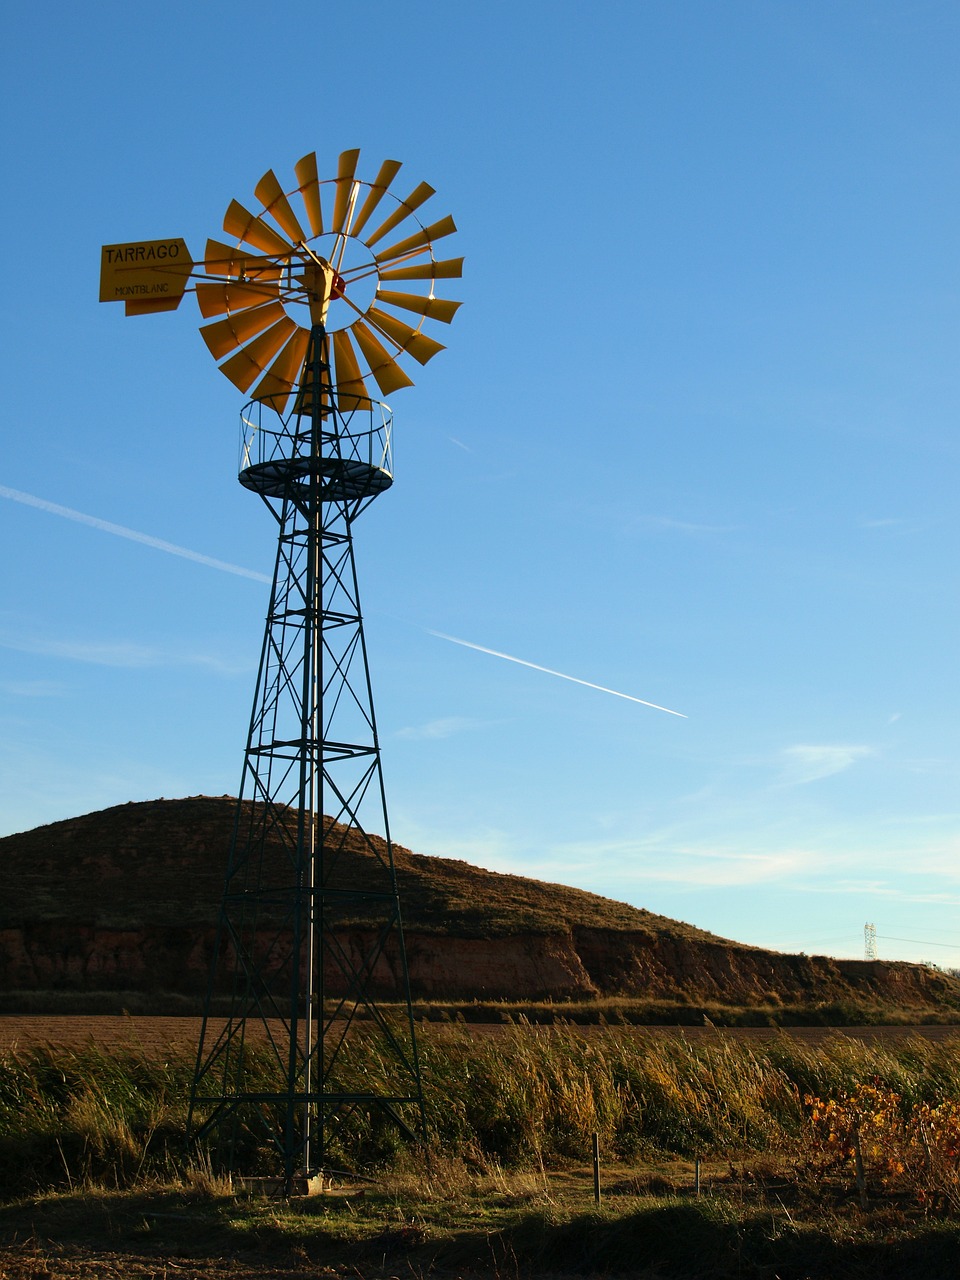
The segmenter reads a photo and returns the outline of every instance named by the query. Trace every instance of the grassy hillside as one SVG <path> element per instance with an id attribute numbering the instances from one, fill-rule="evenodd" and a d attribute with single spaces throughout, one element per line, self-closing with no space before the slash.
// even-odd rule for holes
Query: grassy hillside
<path id="1" fill-rule="evenodd" d="M 232 797 L 196 797 L 122 805 L 0 839 L 0 860 L 10 892 L 0 897 L 0 929 L 28 921 L 75 920 L 112 928 L 149 924 L 179 926 L 216 920 L 237 803 Z M 484 939 L 520 933 L 557 934 L 578 927 L 636 931 L 723 943 L 717 936 L 653 913 L 573 888 L 487 871 L 462 861 L 418 855 L 395 844 L 394 855 L 405 921 L 416 930 Z M 345 855 L 352 873 L 367 855 L 348 834 Z M 272 850 L 279 864 L 280 848 Z"/>

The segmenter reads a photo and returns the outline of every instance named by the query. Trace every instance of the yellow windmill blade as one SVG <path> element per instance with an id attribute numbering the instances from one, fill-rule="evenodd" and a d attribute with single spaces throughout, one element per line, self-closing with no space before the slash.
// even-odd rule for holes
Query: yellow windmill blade
<path id="1" fill-rule="evenodd" d="M 204 270 L 209 275 L 214 275 L 238 278 L 246 275 L 246 267 L 247 257 L 239 254 L 235 248 L 213 239 L 208 239 L 204 261 Z"/>
<path id="2" fill-rule="evenodd" d="M 335 384 L 339 387 L 341 383 L 354 383 L 360 394 L 366 395 L 366 390 L 358 361 L 351 340 L 346 330 L 341 330 L 331 335 L 334 365 L 336 370 Z"/>
<path id="3" fill-rule="evenodd" d="M 411 311 L 449 324 L 462 303 L 438 299 L 431 296 L 423 296 L 378 289 L 375 296 L 377 301 L 392 306 Z"/>
<path id="4" fill-rule="evenodd" d="M 265 210 L 274 220 L 294 244 L 304 242 L 307 238 L 273 170 L 267 170 L 255 188 L 255 195 L 264 206 Z"/>
<path id="5" fill-rule="evenodd" d="M 316 154 L 310 153 L 295 164 L 295 171 L 299 185 L 298 189 L 303 199 L 311 229 L 312 235 L 316 237 L 323 234 L 324 229 Z"/>
<path id="6" fill-rule="evenodd" d="M 196 287 L 197 300 L 202 316 L 208 318 L 238 311 L 251 307 L 257 307 L 272 299 L 279 299 L 280 293 L 278 284 L 274 282 L 254 282 L 250 283 L 230 282 L 225 284 L 211 283 L 198 283 Z"/>
<path id="7" fill-rule="evenodd" d="M 247 210 L 238 201 L 232 200 L 223 221 L 223 229 L 229 234 L 236 236 L 238 240 L 252 245 L 267 253 L 285 257 L 291 253 L 292 245 L 266 224 L 257 216 Z"/>
<path id="8" fill-rule="evenodd" d="M 353 335 L 370 370 L 382 394 L 386 396 L 401 388 L 413 385 L 412 380 L 404 372 L 395 359 L 379 341 L 373 332 L 361 321 L 357 321 L 352 330 Z"/>
<path id="9" fill-rule="evenodd" d="M 357 358 L 347 331 L 341 330 L 331 335 L 332 339 L 334 370 L 334 381 L 338 406 L 344 412 L 358 407 L 360 399 L 369 400 L 368 395 Z"/>
<path id="10" fill-rule="evenodd" d="M 366 319 L 382 333 L 393 341 L 399 350 L 406 351 L 423 366 L 435 355 L 446 348 L 443 345 L 423 334 L 398 318 L 371 306 L 366 315 Z"/>
<path id="11" fill-rule="evenodd" d="M 283 414 L 291 392 L 302 383 L 303 368 L 309 342 L 309 331 L 299 326 L 255 388 L 253 393 L 254 397 L 263 400 L 278 413 Z"/>
<path id="12" fill-rule="evenodd" d="M 463 257 L 446 260 L 433 260 L 406 267 L 389 269 L 380 272 L 380 279 L 389 281 L 408 280 L 432 280 L 444 278 L 462 278 Z"/>
<path id="13" fill-rule="evenodd" d="M 242 391 L 247 391 L 259 375 L 265 374 L 272 359 L 297 328 L 296 323 L 284 315 L 284 318 L 253 340 L 220 366 L 221 371 Z"/>
<path id="14" fill-rule="evenodd" d="M 282 268 L 271 259 L 260 256 L 238 252 L 237 248 L 208 238 L 203 266 L 205 274 L 235 278 L 265 280 L 279 280 L 282 275 Z"/>
<path id="15" fill-rule="evenodd" d="M 400 202 L 400 207 L 389 217 L 366 239 L 365 243 L 369 249 L 391 230 L 403 221 L 436 192 L 428 183 L 420 183 L 406 199 Z"/>
<path id="16" fill-rule="evenodd" d="M 262 305 L 245 309 L 230 315 L 226 318 L 201 327 L 200 333 L 215 359 L 219 360 L 284 317 L 285 313 L 282 304 L 277 300 Z"/>
<path id="17" fill-rule="evenodd" d="M 353 220 L 351 231 L 354 236 L 359 236 L 370 217 L 379 205 L 387 191 L 393 179 L 402 166 L 400 162 L 392 160 L 385 160 L 382 165 L 368 192 L 363 204 Z"/>
<path id="18" fill-rule="evenodd" d="M 338 234 L 343 231 L 351 203 L 356 197 L 356 190 L 354 186 L 354 176 L 359 155 L 359 149 L 342 152 L 339 159 L 334 210 L 331 230 Z"/>
<path id="19" fill-rule="evenodd" d="M 448 216 L 442 219 L 375 255 L 375 261 L 379 264 L 390 261 L 419 249 L 423 249 L 434 241 L 457 231 L 452 217 Z"/>

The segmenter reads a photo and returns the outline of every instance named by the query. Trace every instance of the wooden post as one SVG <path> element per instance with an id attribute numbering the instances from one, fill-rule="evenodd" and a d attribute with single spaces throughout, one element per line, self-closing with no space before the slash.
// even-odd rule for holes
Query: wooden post
<path id="1" fill-rule="evenodd" d="M 855 1162 L 855 1175 L 859 1196 L 861 1208 L 866 1211 L 869 1206 L 864 1165 L 862 1157 L 859 1129 L 859 1122 L 856 1121 L 853 1128 L 853 1143 Z"/>
<path id="2" fill-rule="evenodd" d="M 594 1197 L 595 1203 L 598 1207 L 601 1202 L 600 1175 L 599 1136 L 595 1131 L 592 1136 L 593 1171 L 594 1179 Z"/>

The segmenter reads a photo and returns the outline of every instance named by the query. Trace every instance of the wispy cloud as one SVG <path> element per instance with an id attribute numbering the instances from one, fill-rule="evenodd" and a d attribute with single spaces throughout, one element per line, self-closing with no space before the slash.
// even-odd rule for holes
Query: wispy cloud
<path id="1" fill-rule="evenodd" d="M 651 528 L 676 531 L 692 535 L 728 533 L 736 531 L 739 527 L 735 525 L 715 525 L 682 520 L 671 517 L 648 514 L 644 514 L 635 517 L 634 524 Z"/>
<path id="2" fill-rule="evenodd" d="M 859 898 L 872 897 L 891 900 L 898 905 L 904 903 L 932 905 L 960 906 L 960 897 L 954 890 L 925 890 L 913 888 L 901 882 L 895 883 L 873 880 L 847 880 L 820 884 L 807 884 L 802 887 L 804 891 L 826 895 L 841 894 L 854 895 Z"/>
<path id="3" fill-rule="evenodd" d="M 270 578 L 265 574 L 226 562 L 105 520 L 60 505 L 21 491 L 0 485 L 0 496 L 14 501 L 143 545 L 225 572 L 261 582 L 270 582 Z"/>
<path id="4" fill-rule="evenodd" d="M 734 850 L 682 848 L 673 847 L 668 850 L 625 841 L 615 845 L 554 846 L 541 857 L 511 858 L 504 849 L 499 851 L 498 869 L 536 876 L 550 881 L 587 887 L 613 897 L 634 899 L 645 885 L 672 886 L 685 890 L 703 890 L 771 885 L 786 882 L 795 883 L 812 872 L 819 860 L 805 850 L 786 849 L 767 853 L 742 853 Z"/>
<path id="5" fill-rule="evenodd" d="M 869 746 L 844 744 L 822 745 L 799 744 L 784 749 L 781 754 L 783 761 L 781 780 L 785 785 L 801 785 L 842 772 L 861 760 L 875 754 L 875 749 Z"/>
<path id="6" fill-rule="evenodd" d="M 582 880 L 585 873 L 594 881 L 613 877 L 625 887 L 634 884 L 653 883 L 697 887 L 728 887 L 767 884 L 810 874 L 820 864 L 820 857 L 806 849 L 790 848 L 765 852 L 748 852 L 720 847 L 671 844 L 667 849 L 657 841 L 626 841 L 555 846 L 549 857 L 559 873 L 553 878 L 568 880 L 572 872 Z"/>
<path id="7" fill-rule="evenodd" d="M 675 884 L 698 888 L 747 887 L 793 879 L 805 869 L 802 856 L 788 851 L 764 855 L 749 855 L 725 854 L 712 861 L 705 861 L 700 858 L 687 859 L 679 858 L 670 866 L 660 861 L 633 872 L 628 878 L 636 882 Z"/>
<path id="8" fill-rule="evenodd" d="M 625 693 L 567 674 L 549 668 L 478 644 L 435 631 L 430 630 L 428 634 L 452 643 L 554 676 L 592 689 L 610 694 L 653 709 L 660 710 L 668 714 L 682 718 L 688 718 L 685 714 Z"/>
<path id="9" fill-rule="evenodd" d="M 431 825 L 425 825 L 420 816 L 412 813 L 400 815 L 400 822 L 390 824 L 403 831 L 402 843 L 416 852 L 428 853 L 434 856 L 464 861 L 489 870 L 501 870 L 509 873 L 519 866 L 522 874 L 535 875 L 540 874 L 529 860 L 518 860 L 514 850 L 515 838 L 505 830 L 485 825 L 482 820 L 470 822 L 468 833 L 459 827 L 438 830 Z M 550 876 L 550 880 L 557 881 L 560 876 Z"/>
<path id="10" fill-rule="evenodd" d="M 481 727 L 486 723 L 470 717 L 455 717 L 438 718 L 418 726 L 410 726 L 397 730 L 395 736 L 411 740 L 430 740 L 443 739 Z"/>
<path id="11" fill-rule="evenodd" d="M 14 697 L 39 698 L 56 697 L 63 693 L 64 687 L 61 683 L 47 680 L 29 680 L 25 681 L 0 681 L 0 692 Z"/>
<path id="12" fill-rule="evenodd" d="M 55 640 L 39 637 L 0 637 L 0 648 L 70 661 L 117 668 L 142 669 L 171 666 L 198 666 L 205 667 L 224 675 L 234 675 L 249 670 L 249 661 L 232 662 L 216 655 L 190 653 L 179 654 L 154 647 L 125 642 L 70 640 Z"/>
<path id="13" fill-rule="evenodd" d="M 866 518 L 859 521 L 858 527 L 864 530 L 884 530 L 889 532 L 910 534 L 919 532 L 924 528 L 927 522 L 919 517 L 888 517 L 884 518 Z"/>
<path id="14" fill-rule="evenodd" d="M 178 760 L 165 760 L 154 766 L 137 756 L 115 755 L 108 744 L 87 743 L 84 737 L 85 750 L 63 751 L 50 742 L 48 748 L 21 741 L 0 740 L 0 835 L 29 830 L 37 826 L 138 799 L 185 796 L 197 790 L 197 778 L 178 773 Z M 234 784 L 213 773 L 202 785 L 207 794 L 218 794 Z"/>

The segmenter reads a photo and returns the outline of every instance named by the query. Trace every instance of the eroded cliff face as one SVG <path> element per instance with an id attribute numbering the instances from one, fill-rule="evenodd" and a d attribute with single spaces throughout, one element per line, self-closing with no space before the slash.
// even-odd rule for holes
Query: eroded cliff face
<path id="1" fill-rule="evenodd" d="M 585 1000 L 608 996 L 673 1002 L 763 1006 L 843 1001 L 936 1010 L 960 1007 L 960 982 L 921 966 L 785 955 L 733 943 L 685 924 L 568 887 L 497 874 L 453 860 L 420 856 L 393 846 L 405 922 L 405 941 L 414 998 L 433 1000 Z M 4 891 L 0 898 L 0 992 L 41 992 L 173 994 L 201 1004 L 217 942 L 217 916 L 237 802 L 229 796 L 120 806 L 0 840 Z M 362 920 L 337 917 L 336 943 L 357 960 L 371 954 L 370 935 Z M 371 845 L 348 832 L 337 860 L 355 884 L 362 882 Z M 398 998 L 396 945 L 381 954 L 371 979 L 379 997 Z M 266 922 L 254 948 L 266 953 L 278 935 Z M 264 853 L 279 869 L 288 864 L 282 847 Z"/>
<path id="2" fill-rule="evenodd" d="M 438 1001 L 505 1000 L 586 1000 L 607 996 L 697 1004 L 767 1006 L 850 1002 L 922 1009 L 949 1008 L 957 1002 L 956 982 L 922 966 L 875 961 L 839 961 L 824 957 L 784 955 L 733 945 L 722 946 L 621 931 L 581 929 L 560 934 L 527 934 L 491 939 L 454 937 L 406 930 L 405 939 L 413 998 Z M 62 922 L 0 930 L 0 990 L 40 991 L 176 993 L 199 1001 L 205 991 L 216 941 L 216 928 L 105 929 Z M 384 999 L 401 999 L 397 948 L 387 947 L 372 973 L 371 992 Z M 356 929 L 337 934 L 337 945 L 358 962 L 370 952 L 371 935 Z M 261 947 L 271 946 L 277 935 L 264 932 Z M 344 994 L 332 987 L 328 995 Z"/>
<path id="3" fill-rule="evenodd" d="M 106 929 L 60 922 L 0 930 L 0 987 L 7 990 L 166 991 L 195 994 L 205 991 L 216 944 L 216 928 Z M 415 995 L 435 999 L 469 999 L 589 998 L 602 993 L 580 961 L 570 936 L 530 935 L 494 939 L 453 938 L 407 930 L 404 936 L 411 982 Z M 382 998 L 402 998 L 397 946 L 387 945 L 371 973 L 371 989 Z M 370 953 L 374 935 L 355 929 L 338 933 L 335 944 L 358 966 Z M 272 948 L 282 954 L 273 931 L 264 931 L 255 948 L 263 954 Z M 330 969 L 333 982 L 341 969 Z M 343 994 L 332 986 L 329 995 Z"/>

